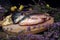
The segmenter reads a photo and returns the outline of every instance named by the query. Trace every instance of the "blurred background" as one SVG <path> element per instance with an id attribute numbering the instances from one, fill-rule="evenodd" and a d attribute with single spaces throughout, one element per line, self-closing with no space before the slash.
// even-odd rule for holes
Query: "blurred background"
<path id="1" fill-rule="evenodd" d="M 9 4 L 19 6 L 19 4 L 28 5 L 29 3 L 34 4 L 32 0 L 0 0 L 0 4 L 4 4 L 2 5 L 6 4 L 5 5 Z M 60 1 L 58 0 L 42 0 L 40 1 L 45 1 L 47 3 L 52 7 L 56 7 L 59 8 L 60 7 L 59 3 L 60 5 Z M 37 1 L 39 0 L 35 0 Z"/>
<path id="2" fill-rule="evenodd" d="M 44 36 L 44 33 L 46 32 L 46 35 L 45 36 L 47 36 L 48 37 L 47 34 L 48 33 L 48 35 L 52 33 L 52 35 L 50 37 L 52 37 L 50 39 L 52 39 L 52 38 L 55 39 L 55 33 L 59 34 L 60 35 L 60 32 L 58 33 L 58 31 L 60 30 L 60 9 L 59 9 L 59 11 L 57 11 L 55 9 L 50 11 L 49 13 L 51 16 L 54 16 L 54 20 L 56 20 L 57 23 L 58 25 L 56 25 L 56 23 L 54 25 L 52 23 L 53 27 L 51 28 L 51 30 L 49 29 L 49 31 L 48 30 L 45 31 L 40 33 L 36 33 L 41 35 Z M 32 0 L 0 0 L 0 5 L 2 5 L 5 8 L 6 5 L 6 9 L 9 9 L 11 6 L 17 6 L 17 7 L 20 7 L 20 6 L 22 4 L 22 5 L 34 4 L 34 2 Z M 40 0 L 41 2 L 45 3 L 45 2 L 50 5 L 51 7 L 53 7 L 53 8 L 60 8 L 60 1 L 59 0 Z M 0 26 L 0 36 L 5 36 L 2 33 L 4 33 L 4 31 L 2 30 L 2 26 Z M 8 11 L 7 13 L 4 12 L 2 12 L 2 16 L 1 13 L 0 14 L 1 17 L 0 17 L 1 18 L 5 13 L 7 15 L 10 14 L 10 11 Z M 56 35 L 57 39 L 58 40 L 59 37 L 59 40 L 60 40 L 59 36 L 58 35 Z M 35 0 L 36 2 L 38 2 L 38 0 Z M 3 10 L 2 11 L 4 11 L 4 9 L 2 8 Z M 53 30 L 53 33 L 52 33 L 52 30 Z M 0 37 L 0 39 L 3 39 Z M 55 30 L 56 32 L 54 33 Z M 0 7 L 1 8 L 1 6 Z M 58 28 L 59 27 L 59 29 Z M 0 11 L 1 12 L 1 11 Z M 59 26 L 58 25 L 59 25 Z M 50 31 L 51 31 L 51 32 Z M 50 33 L 49 33 L 50 32 Z M 1 34 L 2 34 L 2 35 Z M 5 34 L 6 35 L 6 34 Z M 54 36 L 54 37 L 53 36 Z M 5 38 L 5 37 L 4 37 Z M 12 37 L 11 37 L 12 38 Z M 23 37 L 24 38 L 24 37 Z M 47 38 L 48 39 L 48 38 Z M 44 40 L 45 40 L 45 39 Z"/>

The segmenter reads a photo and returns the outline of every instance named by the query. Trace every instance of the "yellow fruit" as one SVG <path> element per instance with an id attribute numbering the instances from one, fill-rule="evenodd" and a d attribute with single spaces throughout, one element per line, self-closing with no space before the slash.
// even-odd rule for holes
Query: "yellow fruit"
<path id="1" fill-rule="evenodd" d="M 46 6 L 49 7 L 50 7 L 48 3 Z"/>
<path id="2" fill-rule="evenodd" d="M 20 5 L 19 9 L 20 11 L 25 7 L 23 5 Z"/>
<path id="3" fill-rule="evenodd" d="M 15 11 L 17 8 L 18 7 L 15 6 L 11 7 L 11 11 Z"/>

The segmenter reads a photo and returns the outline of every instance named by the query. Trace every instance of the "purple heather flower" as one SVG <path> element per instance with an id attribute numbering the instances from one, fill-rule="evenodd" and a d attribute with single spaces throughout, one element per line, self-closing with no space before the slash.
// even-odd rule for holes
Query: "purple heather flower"
<path id="1" fill-rule="evenodd" d="M 50 38 L 50 40 L 55 40 L 55 38 Z"/>
<path id="2" fill-rule="evenodd" d="M 59 36 L 58 32 L 54 32 L 54 33 L 53 37 L 56 38 L 60 37 Z"/>
<path id="3" fill-rule="evenodd" d="M 60 22 L 55 23 L 59 26 L 60 26 Z"/>
<path id="4" fill-rule="evenodd" d="M 49 38 L 47 37 L 45 37 L 45 40 L 49 40 Z"/>
<path id="5" fill-rule="evenodd" d="M 57 27 L 57 24 L 55 23 L 52 25 L 55 27 Z"/>
<path id="6" fill-rule="evenodd" d="M 46 32 L 44 32 L 44 36 L 45 36 L 49 33 Z"/>
<path id="7" fill-rule="evenodd" d="M 35 36 L 33 35 L 29 38 L 35 39 Z"/>
<path id="8" fill-rule="evenodd" d="M 47 36 L 50 37 L 52 36 L 54 32 L 53 31 L 51 32 L 46 32 L 48 33 Z"/>
<path id="9" fill-rule="evenodd" d="M 44 38 L 44 36 L 42 35 L 36 35 L 36 38 L 39 39 L 43 40 Z"/>
<path id="10" fill-rule="evenodd" d="M 27 34 L 28 37 L 31 37 L 33 35 L 31 34 Z"/>
<path id="11" fill-rule="evenodd" d="M 16 37 L 20 40 L 21 40 L 21 37 L 19 36 Z"/>

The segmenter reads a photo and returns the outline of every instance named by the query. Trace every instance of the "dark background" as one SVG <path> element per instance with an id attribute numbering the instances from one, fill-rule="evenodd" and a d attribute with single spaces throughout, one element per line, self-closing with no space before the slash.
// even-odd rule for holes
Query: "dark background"
<path id="1" fill-rule="evenodd" d="M 11 3 L 14 5 L 18 5 L 19 3 L 24 4 L 26 4 L 27 6 L 28 3 L 35 4 L 31 1 L 33 0 L 11 0 Z M 58 0 L 41 0 L 44 1 L 49 4 L 50 4 L 51 7 L 58 7 L 59 9 L 60 5 L 60 1 Z M 39 0 L 37 0 L 37 1 L 38 1 Z"/>
<path id="2" fill-rule="evenodd" d="M 19 6 L 19 4 L 24 4 L 25 5 L 30 4 L 28 3 L 35 4 L 31 1 L 33 0 L 0 0 L 0 4 L 6 5 L 9 4 Z M 58 7 L 59 9 L 60 5 L 60 1 L 58 0 L 41 0 L 44 1 L 47 3 L 52 7 Z M 38 1 L 39 0 L 37 0 L 37 1 Z"/>

